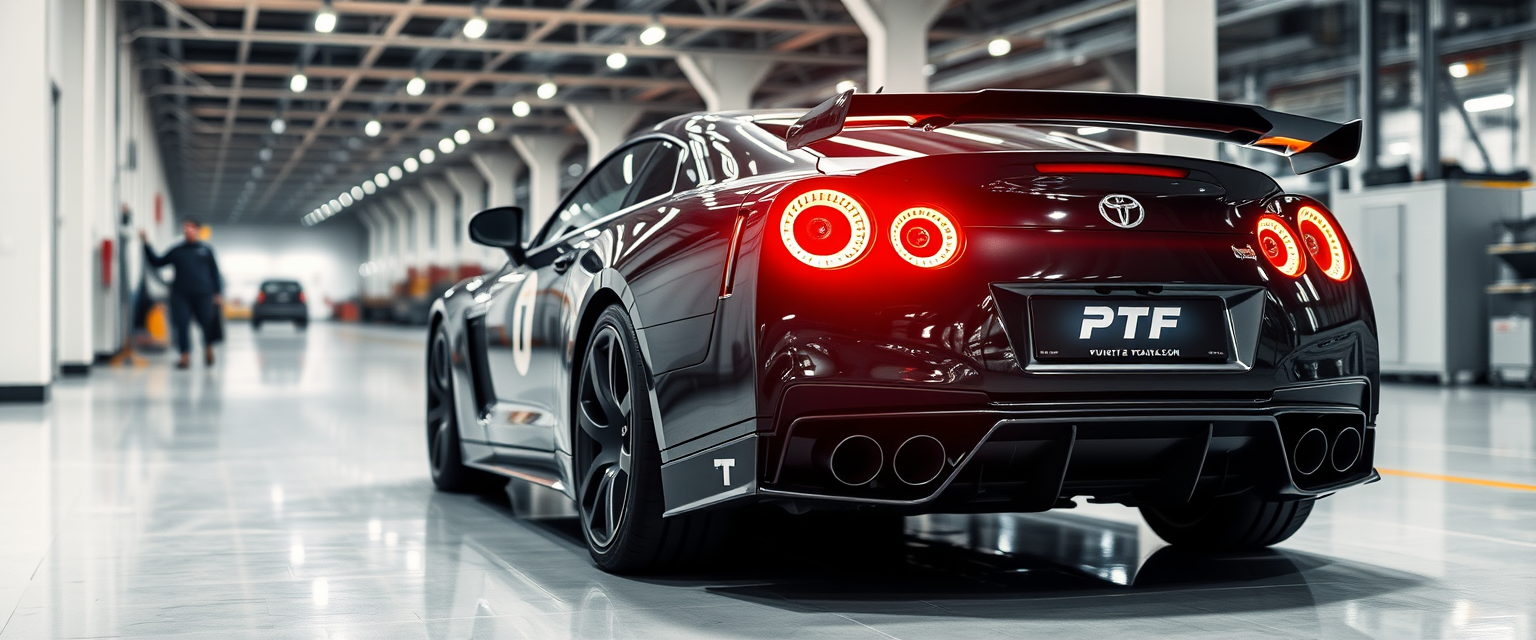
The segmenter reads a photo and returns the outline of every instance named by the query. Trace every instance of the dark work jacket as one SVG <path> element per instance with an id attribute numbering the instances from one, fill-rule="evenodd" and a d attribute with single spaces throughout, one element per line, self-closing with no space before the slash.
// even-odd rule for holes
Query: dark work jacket
<path id="1" fill-rule="evenodd" d="M 147 243 L 144 246 L 144 253 L 148 262 L 155 267 L 173 266 L 175 270 L 175 277 L 171 285 L 171 293 L 181 295 L 196 295 L 200 296 L 222 294 L 222 284 L 217 264 L 211 247 L 203 242 L 188 243 L 184 242 L 169 250 L 165 255 L 157 257 Z"/>

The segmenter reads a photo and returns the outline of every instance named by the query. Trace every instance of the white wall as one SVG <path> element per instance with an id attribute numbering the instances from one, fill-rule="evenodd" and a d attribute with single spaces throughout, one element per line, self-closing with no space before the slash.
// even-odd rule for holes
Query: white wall
<path id="1" fill-rule="evenodd" d="M 311 317 L 318 319 L 331 317 L 325 300 L 339 301 L 359 295 L 359 266 L 366 261 L 361 227 L 350 220 L 336 219 L 309 228 L 294 223 L 272 224 L 211 224 L 211 244 L 214 248 L 225 283 L 225 298 L 251 304 L 260 283 L 268 279 L 291 279 L 299 281 L 305 289 Z"/>

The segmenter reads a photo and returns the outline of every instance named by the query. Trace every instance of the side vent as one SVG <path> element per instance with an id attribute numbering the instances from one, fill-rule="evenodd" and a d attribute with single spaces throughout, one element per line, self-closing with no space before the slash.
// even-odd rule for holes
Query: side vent
<path id="1" fill-rule="evenodd" d="M 495 395 L 488 364 L 486 360 L 487 342 L 485 326 L 483 316 L 466 319 L 466 336 L 469 343 L 463 351 L 468 354 L 470 372 L 472 377 L 474 397 L 477 415 L 483 417 L 489 414 L 495 402 Z"/>

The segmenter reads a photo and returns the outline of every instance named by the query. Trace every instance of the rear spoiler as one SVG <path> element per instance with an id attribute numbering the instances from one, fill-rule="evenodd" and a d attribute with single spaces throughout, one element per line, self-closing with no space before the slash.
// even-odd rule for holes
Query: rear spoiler
<path id="1" fill-rule="evenodd" d="M 836 95 L 809 111 L 790 127 L 785 139 L 788 149 L 797 149 L 839 135 L 848 119 L 901 119 L 914 128 L 933 129 L 959 123 L 1014 123 L 1079 126 L 1098 126 L 1191 136 L 1232 143 L 1289 157 L 1294 172 L 1304 174 L 1340 164 L 1357 156 L 1363 127 L 1358 119 L 1344 124 L 1272 111 L 1259 106 L 1136 94 L 1004 89 L 989 89 L 972 92 L 899 94 L 856 94 L 851 90 Z"/>

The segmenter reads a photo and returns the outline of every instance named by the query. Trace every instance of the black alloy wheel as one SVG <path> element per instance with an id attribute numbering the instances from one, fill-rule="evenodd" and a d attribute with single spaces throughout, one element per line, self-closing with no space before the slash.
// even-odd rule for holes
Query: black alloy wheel
<path id="1" fill-rule="evenodd" d="M 452 371 L 452 351 L 446 331 L 439 326 L 433 333 L 428 352 L 427 442 L 432 479 L 438 489 L 451 492 L 482 493 L 493 491 L 504 486 L 507 479 L 489 473 L 468 467 L 463 462 L 457 419 Z"/>
<path id="2" fill-rule="evenodd" d="M 575 390 L 573 412 L 574 475 L 577 483 L 576 499 L 585 538 L 595 563 L 604 571 L 631 574 L 676 569 L 718 556 L 728 541 L 736 517 L 733 511 L 716 509 L 664 518 L 660 455 L 651 414 L 647 374 L 633 324 L 621 306 L 613 305 L 604 310 L 595 322 L 585 346 Z"/>
<path id="3" fill-rule="evenodd" d="M 594 548 L 605 550 L 611 546 L 622 524 L 627 510 L 634 459 L 632 455 L 636 388 L 634 384 L 629 350 L 613 324 L 603 324 L 594 334 L 584 362 L 578 389 L 577 414 L 580 430 L 577 448 L 579 467 L 583 472 L 579 494 L 579 504 L 586 535 Z"/>

